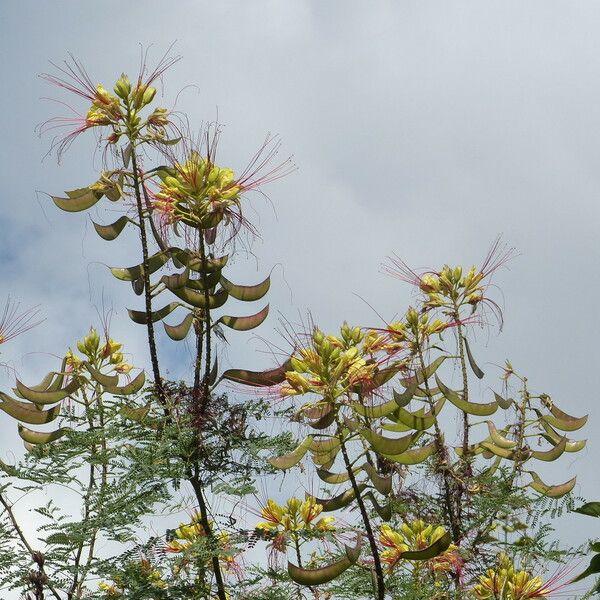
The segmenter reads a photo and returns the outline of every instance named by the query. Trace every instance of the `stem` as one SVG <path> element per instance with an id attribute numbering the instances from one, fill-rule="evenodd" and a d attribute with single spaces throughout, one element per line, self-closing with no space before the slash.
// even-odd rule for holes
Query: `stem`
<path id="1" fill-rule="evenodd" d="M 463 384 L 463 400 L 469 401 L 468 375 L 465 357 L 465 352 L 463 334 L 463 327 L 460 319 L 459 308 L 455 303 L 453 316 L 457 324 L 457 330 L 459 350 L 459 356 L 461 368 Z M 472 476 L 472 471 L 469 459 L 470 452 L 469 451 L 469 416 L 467 412 L 463 411 L 463 452 L 459 459 L 459 463 L 462 467 L 460 471 L 462 477 L 466 478 Z M 464 489 L 468 486 L 459 484 L 456 502 L 458 520 L 462 521 L 462 513 L 463 505 L 462 500 Z"/>
<path id="2" fill-rule="evenodd" d="M 29 543 L 23 531 L 19 525 L 12 509 L 12 506 L 2 493 L 0 493 L 0 503 L 4 508 L 19 539 L 30 555 L 34 554 L 34 550 Z M 45 585 L 52 593 L 57 600 L 61 600 L 61 598 L 57 591 L 51 583 L 47 582 Z M 45 574 L 43 567 L 39 567 L 40 571 Z"/>
<path id="3" fill-rule="evenodd" d="M 205 307 L 204 312 L 205 321 L 204 325 L 205 333 L 205 365 L 203 383 L 202 400 L 200 410 L 200 414 L 203 416 L 209 404 L 210 386 L 211 358 L 211 328 L 210 305 L 210 295 L 208 287 L 206 268 L 206 257 L 203 232 L 201 231 L 199 237 L 199 245 L 202 268 L 201 274 L 203 285 Z"/>
<path id="4" fill-rule="evenodd" d="M 434 422 L 435 440 L 439 462 L 442 467 L 441 469 L 444 486 L 444 501 L 447 513 L 446 518 L 452 532 L 453 540 L 458 541 L 461 534 L 461 528 L 454 511 L 451 488 L 451 484 L 448 470 L 450 467 L 448 459 L 448 453 L 444 443 L 438 421 L 436 418 Z M 425 372 L 425 363 L 422 349 L 419 341 L 417 339 L 417 350 L 421 371 Z M 424 383 L 425 391 L 428 399 L 430 407 L 434 406 L 432 395 L 427 378 Z"/>
<path id="5" fill-rule="evenodd" d="M 216 549 L 215 537 L 214 536 L 208 520 L 207 506 L 205 500 L 202 485 L 199 479 L 196 466 L 196 472 L 191 476 L 189 480 L 195 493 L 198 502 L 202 527 L 206 534 L 211 548 L 211 558 L 212 566 L 216 581 L 217 587 L 217 591 L 219 600 L 227 600 L 227 596 L 220 565 L 218 555 L 215 551 Z"/>
<path id="6" fill-rule="evenodd" d="M 92 446 L 90 450 L 90 455 L 89 472 L 87 489 L 84 496 L 83 517 L 83 523 L 87 522 L 90 516 L 90 501 L 92 492 L 95 487 L 95 463 L 96 447 Z M 75 557 L 73 567 L 74 574 L 72 583 L 67 595 L 67 599 L 70 600 L 75 597 L 77 590 L 81 588 L 81 585 L 84 579 L 84 574 L 80 578 L 79 568 L 86 543 L 83 540 L 78 546 Z M 90 410 L 90 402 L 85 392 L 82 388 L 82 396 L 85 403 L 86 415 L 88 422 L 88 431 L 94 430 L 94 422 Z M 95 542 L 96 530 L 91 537 L 88 555 L 88 564 L 93 554 L 93 547 Z"/>
<path id="7" fill-rule="evenodd" d="M 458 311 L 458 307 L 455 306 L 453 317 L 456 322 L 458 323 L 457 328 L 459 350 L 459 354 L 463 384 L 463 398 L 466 402 L 469 400 L 468 377 L 467 369 L 466 365 L 464 344 L 463 337 L 463 327 L 460 320 L 460 316 Z M 468 458 L 469 446 L 469 426 L 468 413 L 463 411 L 463 459 Z"/>
<path id="8" fill-rule="evenodd" d="M 148 341 L 154 379 L 159 402 L 164 408 L 167 417 L 166 401 L 165 394 L 161 379 L 156 346 L 154 330 L 154 325 L 151 318 L 152 308 L 152 300 L 150 286 L 149 261 L 148 243 L 145 224 L 145 220 L 140 190 L 141 185 L 137 162 L 135 147 L 132 141 L 132 150 L 131 155 L 133 174 L 133 181 L 139 222 L 143 261 L 143 274 L 146 320 Z"/>
<path id="9" fill-rule="evenodd" d="M 203 341 L 204 337 L 202 331 L 197 331 L 196 334 L 196 358 L 194 368 L 194 380 L 192 397 L 196 403 L 199 401 L 200 395 L 200 390 L 201 382 L 200 380 L 202 363 Z"/>
<path id="10" fill-rule="evenodd" d="M 341 445 L 341 450 L 346 470 L 348 474 L 362 518 L 373 557 L 377 583 L 376 600 L 384 600 L 385 596 L 385 591 L 384 576 L 378 549 L 370 522 L 370 520 L 355 477 L 342 434 L 340 433 L 339 437 Z M 338 430 L 342 430 L 339 422 L 338 422 Z"/>

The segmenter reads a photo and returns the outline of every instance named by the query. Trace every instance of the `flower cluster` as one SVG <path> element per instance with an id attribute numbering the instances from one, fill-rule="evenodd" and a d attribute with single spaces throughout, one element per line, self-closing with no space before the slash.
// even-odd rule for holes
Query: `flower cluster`
<path id="1" fill-rule="evenodd" d="M 68 134 L 54 143 L 60 156 L 78 135 L 89 129 L 100 128 L 109 128 L 110 133 L 105 140 L 110 144 L 116 144 L 123 135 L 131 141 L 143 140 L 148 141 L 165 142 L 165 129 L 170 123 L 168 110 L 160 107 L 144 118 L 141 114 L 144 108 L 153 102 L 157 89 L 151 85 L 179 58 L 171 58 L 165 55 L 154 70 L 150 74 L 146 74 L 146 67 L 144 63 L 137 78 L 133 83 L 125 73 L 115 82 L 112 93 L 103 84 L 95 84 L 80 63 L 75 58 L 60 65 L 53 65 L 59 74 L 45 74 L 41 76 L 52 84 L 65 89 L 87 100 L 90 104 L 84 116 L 78 113 L 73 117 L 57 117 L 43 124 L 40 128 L 42 132 L 56 129 L 69 128 Z"/>
<path id="2" fill-rule="evenodd" d="M 168 584 L 162 577 L 161 572 L 153 567 L 148 559 L 142 559 L 128 565 L 128 579 L 134 577 L 142 580 L 145 585 L 155 590 L 163 590 L 167 588 Z M 102 581 L 98 584 L 98 588 L 103 592 L 106 599 L 121 598 L 127 597 L 126 593 L 126 589 L 130 583 L 120 576 L 116 576 L 111 583 Z"/>
<path id="3" fill-rule="evenodd" d="M 410 307 L 407 312 L 404 321 L 397 321 L 389 324 L 386 331 L 390 339 L 397 344 L 405 343 L 407 349 L 412 353 L 416 353 L 421 346 L 431 337 L 442 332 L 453 325 L 449 322 L 436 318 L 431 318 L 427 312 L 419 313 L 414 307 Z"/>
<path id="4" fill-rule="evenodd" d="M 172 168 L 159 171 L 161 179 L 160 189 L 155 195 L 154 207 L 169 222 L 181 221 L 194 228 L 207 229 L 214 227 L 230 214 L 233 208 L 238 206 L 243 187 L 237 180 L 232 169 L 215 165 L 209 156 L 202 156 L 198 151 L 192 150 L 184 162 L 175 162 Z"/>
<path id="5" fill-rule="evenodd" d="M 477 600 L 525 600 L 535 598 L 545 598 L 558 589 L 550 583 L 544 583 L 541 577 L 532 575 L 524 570 L 517 570 L 512 561 L 504 552 L 498 558 L 497 565 L 492 569 L 488 569 L 486 573 L 479 578 L 479 583 L 474 586 L 473 592 Z"/>
<path id="6" fill-rule="evenodd" d="M 166 552 L 184 556 L 183 565 L 188 564 L 188 559 L 185 555 L 200 549 L 200 546 L 205 544 L 207 537 L 205 529 L 201 522 L 201 516 L 197 511 L 192 516 L 191 522 L 185 523 L 180 523 L 179 527 L 173 532 L 172 539 L 170 539 L 165 547 Z M 237 567 L 229 533 L 225 531 L 212 532 L 219 549 L 219 561 L 228 569 L 236 571 Z M 175 568 L 175 572 L 179 571 L 179 568 Z M 212 522 L 209 525 L 212 531 Z"/>
<path id="7" fill-rule="evenodd" d="M 323 510 L 323 506 L 315 501 L 315 497 L 309 496 L 304 501 L 292 496 L 283 506 L 269 498 L 261 511 L 261 516 L 266 521 L 259 522 L 255 528 L 273 534 L 292 532 L 296 533 L 302 531 L 310 533 L 321 533 L 335 530 L 333 525 L 334 517 L 324 517 L 317 519 Z"/>
<path id="8" fill-rule="evenodd" d="M 403 523 L 397 531 L 388 524 L 383 524 L 380 529 L 379 541 L 386 549 L 381 552 L 381 560 L 387 564 L 390 571 L 398 564 L 405 552 L 422 550 L 432 545 L 446 534 L 444 527 L 427 524 L 422 520 L 418 519 L 410 523 Z M 450 545 L 443 553 L 427 561 L 429 568 L 435 572 L 444 572 L 449 571 L 456 567 L 459 561 L 456 546 Z"/>
<path id="9" fill-rule="evenodd" d="M 101 339 L 96 329 L 92 327 L 88 335 L 84 338 L 76 343 L 77 348 L 87 359 L 92 364 L 98 368 L 109 366 L 117 373 L 127 374 L 133 368 L 131 364 L 126 363 L 122 351 L 121 353 L 122 344 L 117 342 L 108 336 L 105 343 L 101 345 Z M 82 365 L 82 359 L 70 349 L 65 356 L 66 364 L 70 371 L 77 371 Z"/>
<path id="10" fill-rule="evenodd" d="M 286 380 L 281 389 L 282 396 L 290 396 L 311 393 L 319 394 L 325 402 L 335 403 L 337 399 L 358 386 L 369 390 L 375 375 L 383 363 L 403 348 L 402 342 L 391 339 L 389 333 L 372 330 L 364 332 L 358 327 L 351 327 L 345 322 L 341 327 L 339 336 L 324 334 L 319 328 L 315 327 L 306 346 L 299 348 L 291 359 L 292 370 L 286 372 Z M 385 358 L 378 359 L 381 352 Z"/>

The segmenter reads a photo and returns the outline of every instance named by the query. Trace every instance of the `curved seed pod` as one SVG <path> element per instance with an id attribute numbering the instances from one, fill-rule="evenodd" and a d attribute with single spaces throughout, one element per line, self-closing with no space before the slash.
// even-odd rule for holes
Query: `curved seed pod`
<path id="1" fill-rule="evenodd" d="M 208 273 L 222 270 L 226 265 L 228 261 L 228 255 L 217 258 L 210 258 L 203 261 L 197 256 L 178 248 L 173 248 L 172 253 L 174 260 L 177 260 L 179 264 L 175 266 L 184 266 L 195 272 L 204 272 Z"/>
<path id="2" fill-rule="evenodd" d="M 153 323 L 161 320 L 181 305 L 176 302 L 172 302 L 157 310 L 150 313 L 150 319 Z M 145 325 L 148 321 L 148 317 L 145 311 L 139 311 L 131 309 L 128 309 L 128 313 L 131 320 L 135 323 Z"/>
<path id="3" fill-rule="evenodd" d="M 48 443 L 55 441 L 61 438 L 66 432 L 71 430 L 68 428 L 63 428 L 50 432 L 36 432 L 20 424 L 18 426 L 18 434 L 24 441 L 30 444 L 36 445 Z"/>
<path id="4" fill-rule="evenodd" d="M 117 385 L 119 378 L 118 374 L 116 375 L 107 375 L 102 373 L 96 369 L 90 364 L 86 360 L 85 366 L 88 371 L 95 381 L 105 387 L 113 387 Z"/>
<path id="5" fill-rule="evenodd" d="M 285 375 L 292 367 L 289 359 L 284 364 L 274 369 L 258 372 L 239 369 L 229 369 L 223 373 L 222 378 L 233 381 L 256 387 L 269 387 L 281 383 L 285 380 Z"/>
<path id="6" fill-rule="evenodd" d="M 549 424 L 542 420 L 539 422 L 547 433 L 541 435 L 550 443 L 554 445 L 558 444 L 563 437 L 554 430 Z M 565 447 L 565 452 L 578 452 L 586 446 L 587 440 L 571 441 L 568 440 Z"/>
<path id="7" fill-rule="evenodd" d="M 194 313 L 188 313 L 180 324 L 176 325 L 169 325 L 163 322 L 163 324 L 165 331 L 170 338 L 175 341 L 180 341 L 184 339 L 188 334 L 192 324 L 194 320 Z"/>
<path id="8" fill-rule="evenodd" d="M 269 306 L 268 304 L 260 311 L 253 315 L 243 317 L 223 316 L 218 321 L 230 328 L 239 331 L 248 331 L 257 327 L 263 323 L 269 314 Z"/>
<path id="9" fill-rule="evenodd" d="M 548 462 L 552 462 L 561 456 L 566 450 L 567 438 L 563 437 L 553 448 L 547 451 L 532 451 L 531 456 L 536 459 Z"/>
<path id="10" fill-rule="evenodd" d="M 159 279 L 169 290 L 173 291 L 174 289 L 178 289 L 185 286 L 185 285 L 189 284 L 189 269 L 186 269 L 181 273 L 170 275 L 164 275 Z"/>
<path id="11" fill-rule="evenodd" d="M 564 431 L 574 431 L 579 429 L 585 425 L 588 419 L 588 415 L 578 418 L 570 415 L 560 410 L 554 403 L 549 410 L 554 418 L 554 421 L 547 421 L 553 426 Z"/>
<path id="12" fill-rule="evenodd" d="M 197 308 L 207 309 L 207 305 L 205 293 L 196 291 L 186 286 L 185 287 L 177 288 L 170 290 L 176 297 Z M 213 294 L 208 294 L 208 308 L 215 309 L 224 305 L 229 296 L 228 292 L 225 289 L 221 288 Z"/>
<path id="13" fill-rule="evenodd" d="M 488 428 L 491 440 L 497 447 L 509 449 L 514 448 L 518 443 L 505 437 L 497 430 L 493 421 L 486 421 Z"/>
<path id="14" fill-rule="evenodd" d="M 364 494 L 364 497 L 370 501 L 374 509 L 383 521 L 390 521 L 392 517 L 392 507 L 391 502 L 387 501 L 385 505 L 381 506 L 371 491 L 370 491 Z"/>
<path id="15" fill-rule="evenodd" d="M 380 369 L 373 374 L 370 384 L 370 389 L 375 389 L 381 387 L 394 377 L 403 367 L 402 365 L 393 365 Z"/>
<path id="16" fill-rule="evenodd" d="M 311 453 L 311 457 L 314 464 L 319 467 L 326 469 L 329 469 L 334 463 L 337 456 L 339 452 L 339 447 L 331 450 L 327 452 L 319 453 Z"/>
<path id="17" fill-rule="evenodd" d="M 518 450 L 511 450 L 497 446 L 491 442 L 483 441 L 479 445 L 484 449 L 491 453 L 492 455 L 501 457 L 510 460 L 515 460 L 519 458 L 519 454 Z"/>
<path id="18" fill-rule="evenodd" d="M 67 212 L 78 212 L 89 209 L 97 203 L 101 199 L 103 194 L 89 189 L 90 188 L 81 188 L 67 193 L 67 198 L 51 196 L 57 207 Z"/>
<path id="19" fill-rule="evenodd" d="M 60 372 L 56 373 L 56 377 L 52 383 L 48 387 L 46 391 L 56 391 L 61 389 L 63 384 L 66 373 L 66 357 L 62 360 Z M 30 389 L 35 389 L 34 387 Z"/>
<path id="20" fill-rule="evenodd" d="M 220 282 L 223 288 L 234 298 L 241 301 L 255 301 L 260 299 L 266 295 L 270 287 L 270 275 L 262 282 L 253 286 L 245 286 L 234 284 L 223 276 L 222 275 Z"/>
<path id="21" fill-rule="evenodd" d="M 589 516 L 596 517 L 600 517 L 600 502 L 596 501 L 591 501 L 593 502 L 588 502 L 578 508 L 573 510 L 573 512 Z"/>
<path id="22" fill-rule="evenodd" d="M 448 549 L 448 548 L 452 542 L 452 538 L 450 533 L 445 533 L 441 538 L 425 549 L 416 551 L 409 551 L 401 553 L 401 558 L 407 560 L 414 560 L 418 561 L 425 560 L 429 560 L 438 556 Z"/>
<path id="23" fill-rule="evenodd" d="M 386 496 L 391 492 L 392 486 L 392 476 L 383 476 L 378 473 L 376 468 L 369 463 L 365 463 L 362 468 L 368 475 L 376 490 L 383 495 Z"/>
<path id="24" fill-rule="evenodd" d="M 418 448 L 409 450 L 403 453 L 395 455 L 383 455 L 389 460 L 400 464 L 409 465 L 419 464 L 424 461 L 435 453 L 437 449 L 437 445 L 435 442 Z"/>
<path id="25" fill-rule="evenodd" d="M 118 279 L 124 281 L 133 281 L 142 277 L 144 273 L 143 263 L 134 266 L 125 268 L 110 268 L 112 274 Z M 171 258 L 172 248 L 165 249 L 167 250 L 160 251 L 149 257 L 148 262 L 148 274 L 152 274 L 166 264 L 169 260 Z"/>
<path id="26" fill-rule="evenodd" d="M 371 406 L 367 406 L 359 402 L 353 402 L 351 406 L 355 413 L 361 416 L 376 419 L 387 415 L 398 409 L 398 405 L 395 399 L 382 404 Z"/>
<path id="27" fill-rule="evenodd" d="M 141 277 L 131 282 L 132 288 L 135 294 L 139 296 L 144 292 L 144 281 L 143 277 Z"/>
<path id="28" fill-rule="evenodd" d="M 317 473 L 318 477 L 323 481 L 329 484 L 334 485 L 340 484 L 349 481 L 350 477 L 347 472 L 339 473 L 334 473 L 322 468 L 318 468 Z M 353 469 L 353 473 L 356 474 L 361 471 L 361 467 Z"/>
<path id="29" fill-rule="evenodd" d="M 52 391 L 37 391 L 27 387 L 17 379 L 16 382 L 16 388 L 21 396 L 22 397 L 38 405 L 53 404 L 59 402 L 70 395 L 74 393 L 81 387 L 81 383 L 74 379 L 63 389 Z"/>
<path id="30" fill-rule="evenodd" d="M 149 403 L 141 407 L 135 408 L 134 407 L 124 406 L 120 408 L 119 413 L 126 418 L 130 419 L 137 422 L 142 422 L 147 416 L 150 410 L 150 403 Z"/>
<path id="31" fill-rule="evenodd" d="M 325 410 L 321 411 L 321 416 L 312 421 L 309 420 L 307 423 L 311 428 L 318 430 L 326 429 L 328 427 L 335 421 L 336 411 L 333 406 L 329 404 L 325 406 Z"/>
<path id="32" fill-rule="evenodd" d="M 437 395 L 441 393 L 438 387 L 429 387 L 428 389 L 424 389 L 421 387 L 417 387 L 414 392 L 414 396 L 418 398 L 432 398 Z"/>
<path id="33" fill-rule="evenodd" d="M 576 477 L 562 484 L 552 486 L 545 483 L 542 480 L 534 471 L 527 471 L 532 478 L 532 482 L 527 485 L 541 494 L 551 498 L 559 498 L 567 494 L 574 488 L 576 481 Z"/>
<path id="34" fill-rule="evenodd" d="M 484 377 L 484 373 L 479 367 L 476 363 L 472 354 L 470 348 L 467 338 L 463 335 L 463 339 L 466 351 L 469 364 L 473 372 L 477 378 L 481 379 Z"/>
<path id="35" fill-rule="evenodd" d="M 451 403 L 464 412 L 472 415 L 481 416 L 489 416 L 497 412 L 498 406 L 496 402 L 481 404 L 464 400 L 460 394 L 452 390 L 443 384 L 439 378 L 435 375 L 436 382 L 442 393 Z"/>
<path id="36" fill-rule="evenodd" d="M 315 498 L 316 502 L 323 506 L 323 512 L 332 512 L 348 506 L 356 497 L 354 488 L 350 488 L 334 497 L 323 499 Z M 361 493 L 367 488 L 366 484 L 362 483 L 358 485 L 358 492 Z"/>
<path id="37" fill-rule="evenodd" d="M 402 385 L 407 388 L 413 385 L 421 385 L 430 378 L 446 359 L 446 356 L 440 356 L 424 369 L 418 369 L 413 376 L 401 380 Z"/>
<path id="38" fill-rule="evenodd" d="M 485 469 L 481 472 L 481 476 L 491 476 L 495 473 L 499 466 L 502 460 L 502 458 L 500 457 L 496 457 L 493 462 L 489 467 Z"/>
<path id="39" fill-rule="evenodd" d="M 30 386 L 30 389 L 37 391 L 46 391 L 52 382 L 56 373 L 54 372 L 49 372 L 43 379 L 40 383 L 34 386 Z"/>
<path id="40" fill-rule="evenodd" d="M 399 438 L 388 438 L 380 435 L 368 428 L 362 428 L 359 433 L 369 444 L 376 453 L 387 455 L 397 455 L 405 452 L 416 443 L 423 434 L 422 430 Z"/>
<path id="41" fill-rule="evenodd" d="M 34 404 L 27 402 L 22 402 L 12 398 L 0 391 L 0 398 L 3 400 L 0 403 L 0 409 L 12 417 L 21 422 L 33 425 L 39 425 L 48 423 L 54 420 L 59 416 L 61 407 L 59 404 L 48 410 L 41 410 Z"/>
<path id="42" fill-rule="evenodd" d="M 113 241 L 121 234 L 127 224 L 132 221 L 126 216 L 122 216 L 113 223 L 108 225 L 102 225 L 91 221 L 98 235 L 103 239 L 107 241 Z"/>
<path id="43" fill-rule="evenodd" d="M 476 456 L 483 453 L 485 458 L 490 458 L 494 455 L 491 453 L 489 453 L 489 456 L 486 456 L 486 450 L 478 442 L 477 444 L 469 445 L 468 450 L 469 455 Z M 457 456 L 462 457 L 464 453 L 464 449 L 461 445 L 453 448 Z"/>
<path id="44" fill-rule="evenodd" d="M 313 439 L 313 440 L 309 448 L 310 452 L 317 454 L 329 452 L 335 450 L 339 448 L 341 444 L 340 440 L 336 437 L 328 437 L 328 439 Z"/>
<path id="45" fill-rule="evenodd" d="M 446 400 L 443 396 L 436 403 L 433 407 L 432 410 L 422 415 L 408 411 L 400 406 L 394 416 L 398 421 L 414 430 L 424 431 L 433 426 Z"/>
<path id="46" fill-rule="evenodd" d="M 300 462 L 305 455 L 313 441 L 312 435 L 308 435 L 292 452 L 278 457 L 268 459 L 268 462 L 277 469 L 286 470 L 291 468 Z"/>
<path id="47" fill-rule="evenodd" d="M 360 537 L 358 537 L 356 548 L 351 548 L 345 546 L 346 555 L 339 560 L 327 566 L 314 569 L 309 569 L 301 568 L 289 562 L 288 563 L 288 574 L 293 581 L 301 585 L 308 586 L 318 586 L 329 582 L 336 578 L 342 573 L 357 562 L 360 552 Z"/>
<path id="48" fill-rule="evenodd" d="M 114 395 L 125 396 L 132 395 L 138 393 L 143 387 L 145 383 L 145 372 L 140 370 L 140 373 L 131 381 L 127 384 L 123 386 L 105 386 L 105 391 L 109 393 Z"/>
<path id="49" fill-rule="evenodd" d="M 208 377 L 208 381 L 209 385 L 213 386 L 215 383 L 217 379 L 218 373 L 218 357 L 216 356 L 212 367 Z"/>
<path id="50" fill-rule="evenodd" d="M 509 450 L 506 448 L 500 448 L 491 442 L 484 440 L 478 444 L 484 449 L 492 454 L 510 460 L 517 460 L 526 461 L 531 455 L 531 449 L 526 448 L 520 451 L 517 447 L 513 450 Z M 486 458 L 491 458 L 491 456 L 486 455 L 486 451 L 482 454 Z"/>
<path id="51" fill-rule="evenodd" d="M 216 272 L 208 273 L 202 273 L 200 277 L 196 279 L 190 279 L 187 286 L 196 291 L 203 291 L 207 289 L 213 289 L 220 282 L 221 276 L 220 272 Z"/>
<path id="52" fill-rule="evenodd" d="M 417 383 L 407 387 L 404 391 L 400 393 L 393 389 L 393 398 L 397 406 L 402 408 L 408 405 L 411 400 L 415 394 L 417 387 Z"/>
<path id="53" fill-rule="evenodd" d="M 564 419 L 558 418 L 553 415 L 542 415 L 541 420 L 546 422 L 554 428 L 563 431 L 575 431 L 584 426 L 587 421 L 588 417 L 587 415 L 580 418 L 576 418 L 572 417 L 568 419 Z"/>
<path id="54" fill-rule="evenodd" d="M 397 423 L 382 423 L 382 429 L 386 431 L 393 432 L 399 432 L 397 433 L 412 431 L 413 429 L 401 422 Z"/>
<path id="55" fill-rule="evenodd" d="M 500 395 L 495 392 L 494 391 L 494 395 L 496 403 L 504 410 L 508 409 L 514 404 L 514 400 L 509 398 L 508 400 L 504 398 Z"/>

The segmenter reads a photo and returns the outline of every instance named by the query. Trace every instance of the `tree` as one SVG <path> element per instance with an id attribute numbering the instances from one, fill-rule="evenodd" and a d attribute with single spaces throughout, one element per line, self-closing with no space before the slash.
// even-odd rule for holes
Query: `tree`
<path id="1" fill-rule="evenodd" d="M 52 199 L 65 212 L 87 211 L 105 199 L 124 212 L 113 224 L 93 223 L 98 236 L 112 243 L 128 229 L 139 235 L 141 259 L 134 266 L 110 268 L 116 278 L 130 283 L 144 308 L 128 310 L 132 320 L 145 327 L 150 356 L 151 381 L 124 359 L 123 345 L 110 337 L 110 315 L 65 353 L 61 365 L 33 386 L 17 380 L 13 395 L 2 393 L 0 409 L 16 420 L 28 454 L 14 464 L 2 463 L 0 558 L 2 586 L 27 589 L 28 598 L 289 598 L 500 598 L 515 600 L 549 596 L 560 583 L 537 576 L 546 562 L 563 560 L 571 554 L 549 540 L 548 514 L 571 506 L 575 477 L 555 486 L 547 483 L 529 466 L 533 460 L 551 462 L 586 445 L 569 437 L 588 420 L 563 413 L 548 394 L 532 392 L 528 380 L 507 361 L 501 372 L 502 390 L 480 399 L 472 382 L 485 377 L 472 354 L 472 329 L 494 315 L 501 326 L 503 314 L 491 296 L 490 278 L 511 256 L 498 240 L 479 267 L 447 266 L 419 274 L 397 259 L 390 260 L 388 272 L 418 287 L 421 299 L 398 320 L 379 328 L 342 325 L 338 333 L 328 335 L 312 322 L 298 331 L 286 326 L 290 352 L 283 364 L 262 372 L 219 368 L 216 349 L 228 330 L 249 331 L 265 322 L 269 305 L 248 316 L 233 316 L 222 311 L 230 298 L 243 302 L 260 302 L 270 289 L 270 276 L 254 285 L 234 283 L 224 276 L 240 231 L 256 232 L 244 213 L 244 194 L 288 173 L 294 167 L 289 160 L 274 163 L 281 142 L 269 136 L 241 175 L 217 163 L 219 124 L 211 123 L 193 135 L 185 119 L 155 104 L 155 81 L 179 59 L 166 54 L 151 72 L 144 61 L 135 81 L 122 74 L 112 91 L 94 83 L 76 59 L 44 78 L 89 102 L 86 116 L 78 120 L 52 119 L 41 129 L 68 126 L 67 132 L 52 143 L 60 156 L 83 131 L 97 131 L 106 164 L 97 181 Z M 80 504 L 80 518 L 51 499 L 36 509 L 41 518 L 39 546 L 27 538 L 12 508 L 17 492 L 50 491 L 57 485 L 69 488 Z M 166 335 L 177 343 L 190 338 L 196 354 L 189 381 L 168 381 L 162 373 L 155 325 L 162 320 Z M 256 478 L 293 470 L 308 480 L 306 497 L 265 498 L 255 507 Z M 170 514 L 181 506 L 181 487 L 195 498 L 188 519 L 161 535 L 141 539 L 149 514 Z M 231 520 L 221 523 L 213 506 L 226 498 L 243 499 L 244 517 L 254 522 L 245 530 Z M 0 331 L 1 343 L 32 325 L 31 314 L 7 312 Z M 253 400 L 232 399 L 219 386 L 227 382 L 253 390 Z M 267 545 L 268 563 L 243 558 L 247 550 Z M 453 442 L 448 406 L 461 423 L 458 441 Z M 269 416 L 283 424 L 275 435 L 262 425 Z M 55 430 L 40 432 L 35 427 L 57 422 Z M 175 311 L 181 315 L 174 325 L 164 322 Z"/>

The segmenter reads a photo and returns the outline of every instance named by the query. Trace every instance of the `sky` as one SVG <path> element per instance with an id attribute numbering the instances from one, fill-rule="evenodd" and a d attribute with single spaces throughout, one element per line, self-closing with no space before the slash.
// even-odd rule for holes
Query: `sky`
<path id="1" fill-rule="evenodd" d="M 515 258 L 495 275 L 496 297 L 504 308 L 505 326 L 476 330 L 474 351 L 490 380 L 481 390 L 498 389 L 499 366 L 507 358 L 528 377 L 533 389 L 550 394 L 559 406 L 573 415 L 590 414 L 587 449 L 548 471 L 558 482 L 578 473 L 577 494 L 589 499 L 600 498 L 595 461 L 600 445 L 594 433 L 600 423 L 598 349 L 600 322 L 592 306 L 599 294 L 600 146 L 595 134 L 600 124 L 600 4 L 583 0 L 576 3 L 546 0 L 479 2 L 296 0 L 135 2 L 107 0 L 103 2 L 6 0 L 0 3 L 0 132 L 0 270 L 4 291 L 28 306 L 39 304 L 45 323 L 2 349 L 2 357 L 25 381 L 36 382 L 92 324 L 98 324 L 96 310 L 104 303 L 114 308 L 112 337 L 124 338 L 137 366 L 147 365 L 143 329 L 128 322 L 125 308 L 142 308 L 129 286 L 113 279 L 105 266 L 127 266 L 137 263 L 135 237 L 109 244 L 96 237 L 87 216 L 59 212 L 47 196 L 93 183 L 102 164 L 91 137 L 78 139 L 59 165 L 48 151 L 52 138 L 36 135 L 35 126 L 65 110 L 53 100 L 66 98 L 37 76 L 74 53 L 95 81 L 110 85 L 122 72 L 137 73 L 141 43 L 156 61 L 171 44 L 182 59 L 165 76 L 160 101 L 187 112 L 193 124 L 218 119 L 225 126 L 219 150 L 221 161 L 241 171 L 268 131 L 282 137 L 281 157 L 292 155 L 297 171 L 248 199 L 248 215 L 262 233 L 247 256 L 241 256 L 232 268 L 241 284 L 262 280 L 272 267 L 271 314 L 255 335 L 233 336 L 222 365 L 260 369 L 274 365 L 268 347 L 279 343 L 278 318 L 297 320 L 308 312 L 324 329 L 335 330 L 343 320 L 367 326 L 401 315 L 414 297 L 409 286 L 382 273 L 381 264 L 394 252 L 412 266 L 435 268 L 445 264 L 478 264 L 497 235 L 517 251 Z M 161 335 L 160 348 L 173 377 L 189 374 L 190 353 Z M 0 414 L 0 454 L 4 459 L 20 452 L 14 424 Z M 556 525 L 564 538 L 579 544 L 589 535 L 587 518 L 574 516 Z M 102 207 L 93 213 L 95 220 L 108 223 L 112 214 Z M 3 373 L 0 383 L 6 391 L 12 386 L 10 373 Z"/>

